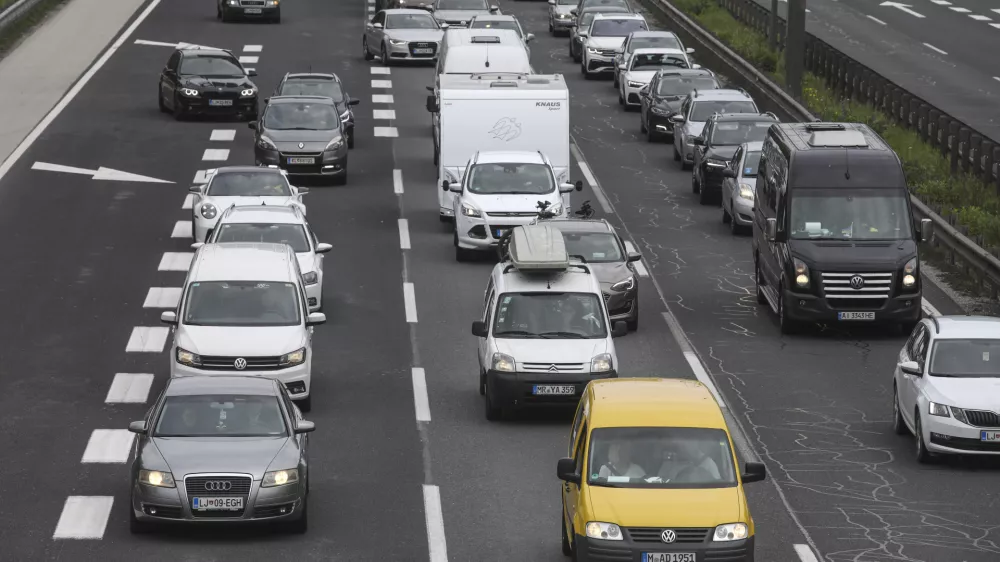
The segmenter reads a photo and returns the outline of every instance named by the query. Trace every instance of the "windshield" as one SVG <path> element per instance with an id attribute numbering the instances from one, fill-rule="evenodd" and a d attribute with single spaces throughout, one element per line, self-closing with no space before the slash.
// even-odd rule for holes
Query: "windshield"
<path id="1" fill-rule="evenodd" d="M 760 151 L 747 153 L 743 163 L 743 177 L 756 177 L 761 153 Z"/>
<path id="2" fill-rule="evenodd" d="M 649 54 L 637 54 L 632 56 L 631 70 L 654 70 L 665 67 L 684 68 L 688 68 L 687 60 L 682 55 L 676 54 L 672 54 L 651 53 Z"/>
<path id="3" fill-rule="evenodd" d="M 547 293 L 506 293 L 501 296 L 497 306 L 493 335 L 497 338 L 535 338 L 558 339 L 575 338 L 579 339 L 608 337 L 603 312 L 603 304 L 596 295 L 585 293 Z"/>
<path id="4" fill-rule="evenodd" d="M 594 7 L 599 5 L 601 8 L 617 7 L 627 8 L 628 6 L 626 0 L 582 0 L 580 3 L 580 8 L 583 9 L 589 7 Z"/>
<path id="5" fill-rule="evenodd" d="M 433 17 L 429 14 L 388 14 L 386 20 L 385 29 L 438 29 L 439 27 Z"/>
<path id="6" fill-rule="evenodd" d="M 275 243 L 288 244 L 295 253 L 311 252 L 304 227 L 297 224 L 261 224 L 239 223 L 224 223 L 216 231 L 213 242 L 217 243 L 236 242 Z"/>
<path id="7" fill-rule="evenodd" d="M 714 89 L 718 88 L 718 84 L 714 78 L 706 76 L 662 76 L 657 86 L 657 95 L 662 96 L 673 96 L 680 97 L 685 96 L 695 89 L 701 90 Z"/>
<path id="8" fill-rule="evenodd" d="M 469 192 L 477 194 L 547 194 L 555 190 L 554 180 L 548 166 L 539 164 L 491 163 L 474 165 L 470 170 L 467 188 Z"/>
<path id="9" fill-rule="evenodd" d="M 1000 377 L 1000 340 L 994 339 L 946 339 L 936 341 L 933 347 L 929 372 L 933 376 L 968 378 L 995 378 Z"/>
<path id="10" fill-rule="evenodd" d="M 283 84 L 278 94 L 284 96 L 296 96 L 300 95 L 311 96 L 321 96 L 328 97 L 339 103 L 344 101 L 345 96 L 341 86 L 336 80 L 306 80 L 290 79 Z"/>
<path id="11" fill-rule="evenodd" d="M 244 71 L 236 60 L 228 56 L 211 56 L 203 55 L 201 56 L 188 56 L 183 58 L 178 71 L 178 75 L 187 76 L 226 77 L 241 76 L 246 75 Z"/>
<path id="12" fill-rule="evenodd" d="M 590 35 L 594 37 L 608 36 L 615 37 L 624 37 L 634 31 L 648 30 L 644 21 L 635 19 L 603 19 L 594 23 Z"/>
<path id="13" fill-rule="evenodd" d="M 477 10 L 488 11 L 489 7 L 486 0 L 438 0 L 435 10 Z"/>
<path id="14" fill-rule="evenodd" d="M 214 175 L 206 191 L 206 195 L 216 197 L 238 197 L 291 196 L 290 188 L 285 178 L 281 174 L 270 172 L 229 172 Z"/>
<path id="15" fill-rule="evenodd" d="M 193 282 L 188 290 L 185 308 L 184 324 L 196 326 L 294 326 L 300 324 L 300 308 L 296 285 L 292 283 L 241 281 Z"/>
<path id="16" fill-rule="evenodd" d="M 276 103 L 267 106 L 264 115 L 264 128 L 272 130 L 334 130 L 340 128 L 340 121 L 338 113 L 332 105 L 324 103 L 293 102 L 295 103 Z"/>
<path id="17" fill-rule="evenodd" d="M 592 232 L 563 232 L 567 254 L 571 256 L 580 256 L 588 263 L 609 263 L 620 262 L 624 260 L 621 249 L 615 236 L 609 233 Z"/>
<path id="18" fill-rule="evenodd" d="M 696 428 L 623 428 L 597 428 L 591 432 L 588 479 L 590 485 L 611 487 L 682 488 L 720 488 L 736 486 L 736 479 L 732 451 L 726 432 L 720 429 Z"/>
<path id="19" fill-rule="evenodd" d="M 574 6 L 578 5 L 578 1 L 576 0 L 557 0 L 557 5 L 567 5 Z"/>
<path id="20" fill-rule="evenodd" d="M 904 194 L 887 195 L 884 190 L 870 189 L 854 190 L 818 189 L 820 190 L 800 189 L 795 191 L 791 201 L 791 239 L 845 239 L 868 240 L 899 240 L 912 238 L 909 213 Z"/>
<path id="21" fill-rule="evenodd" d="M 751 101 L 705 101 L 694 103 L 689 121 L 698 122 L 705 122 L 713 115 L 717 113 L 725 114 L 742 113 L 758 113 L 757 109 Z"/>
<path id="22" fill-rule="evenodd" d="M 477 29 L 503 29 L 515 31 L 520 38 L 522 36 L 520 28 L 516 22 L 512 20 L 502 20 L 480 21 L 476 20 L 470 28 Z"/>
<path id="23" fill-rule="evenodd" d="M 680 42 L 675 36 L 670 35 L 668 36 L 654 36 L 634 37 L 629 44 L 628 51 L 630 53 L 638 49 L 647 48 L 659 48 L 682 49 Z"/>
<path id="24" fill-rule="evenodd" d="M 763 141 L 769 128 L 775 121 L 771 120 L 761 121 L 745 121 L 717 122 L 714 127 L 709 143 L 714 146 L 737 145 L 749 142 Z"/>
<path id="25" fill-rule="evenodd" d="M 264 395 L 183 395 L 167 397 L 153 433 L 153 437 L 283 437 L 288 435 L 285 420 L 276 397 Z"/>

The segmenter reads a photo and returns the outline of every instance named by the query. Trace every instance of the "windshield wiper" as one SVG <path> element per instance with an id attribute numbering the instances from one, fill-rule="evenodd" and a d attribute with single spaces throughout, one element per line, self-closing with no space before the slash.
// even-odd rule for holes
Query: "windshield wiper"
<path id="1" fill-rule="evenodd" d="M 536 336 L 540 335 L 533 332 L 518 330 L 510 330 L 506 331 L 494 332 L 494 336 L 512 335 L 521 336 Z"/>
<path id="2" fill-rule="evenodd" d="M 543 332 L 536 335 L 548 339 L 564 338 L 577 339 L 587 339 L 587 336 L 585 335 L 573 332 L 557 331 L 552 332 Z"/>
<path id="3" fill-rule="evenodd" d="M 306 130 L 310 131 L 319 130 L 314 128 L 302 127 L 281 128 L 271 127 L 265 126 L 266 129 L 275 130 Z"/>

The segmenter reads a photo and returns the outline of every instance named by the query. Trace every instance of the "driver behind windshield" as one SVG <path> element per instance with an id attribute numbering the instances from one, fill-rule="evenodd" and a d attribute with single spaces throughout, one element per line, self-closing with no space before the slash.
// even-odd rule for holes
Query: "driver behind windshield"
<path id="1" fill-rule="evenodd" d="M 628 441 L 612 442 L 608 447 L 607 460 L 600 468 L 598 473 L 598 477 L 606 480 L 611 477 L 641 478 L 646 476 L 645 470 L 640 466 L 632 461 L 632 443 Z"/>
<path id="2" fill-rule="evenodd" d="M 770 121 L 766 122 L 750 121 L 739 121 L 737 122 L 720 122 L 715 125 L 711 140 L 712 145 L 722 146 L 727 145 L 732 146 L 750 142 L 755 142 L 764 140 L 771 123 Z"/>
<path id="3" fill-rule="evenodd" d="M 715 462 L 710 455 L 712 442 L 683 436 L 660 441 L 660 451 L 662 462 L 657 474 L 662 481 L 692 482 L 702 482 L 722 479 L 719 470 Z"/>

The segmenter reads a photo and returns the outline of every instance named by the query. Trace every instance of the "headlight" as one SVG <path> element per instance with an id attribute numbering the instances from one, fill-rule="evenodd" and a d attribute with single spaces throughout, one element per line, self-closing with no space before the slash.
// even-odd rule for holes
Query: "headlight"
<path id="1" fill-rule="evenodd" d="M 570 18 L 570 14 L 566 14 L 562 13 L 555 16 L 559 19 L 568 19 Z"/>
<path id="2" fill-rule="evenodd" d="M 202 216 L 206 219 L 212 219 L 216 217 L 217 213 L 217 209 L 214 205 L 210 203 L 205 203 L 200 208 L 200 212 Z"/>
<path id="3" fill-rule="evenodd" d="M 748 535 L 748 528 L 746 524 L 742 523 L 731 523 L 717 526 L 713 537 L 713 541 L 733 541 L 746 539 Z"/>
<path id="4" fill-rule="evenodd" d="M 241 91 L 241 97 L 250 97 L 255 96 L 257 92 L 256 88 L 252 88 L 248 89 L 245 89 Z"/>
<path id="5" fill-rule="evenodd" d="M 593 54 L 598 54 L 599 52 L 599 50 L 595 48 L 587 47 L 587 49 L 588 53 Z"/>
<path id="6" fill-rule="evenodd" d="M 282 356 L 279 361 L 279 365 L 283 367 L 298 365 L 303 363 L 306 356 L 306 351 L 304 347 Z"/>
<path id="7" fill-rule="evenodd" d="M 650 109 L 653 113 L 658 115 L 667 116 L 671 114 L 672 113 L 670 110 L 657 107 L 651 107 Z"/>
<path id="8" fill-rule="evenodd" d="M 341 121 L 345 121 L 343 122 L 349 121 L 350 117 L 351 117 L 350 110 L 347 110 L 342 114 L 340 116 Z"/>
<path id="9" fill-rule="evenodd" d="M 324 150 L 325 152 L 334 151 L 340 150 L 343 146 L 343 137 L 339 136 L 331 140 L 326 146 Z"/>
<path id="10" fill-rule="evenodd" d="M 407 44 L 406 40 L 393 39 L 389 39 L 389 43 L 392 45 L 397 46 L 402 46 Z"/>
<path id="11" fill-rule="evenodd" d="M 619 526 L 613 523 L 597 522 L 588 522 L 586 526 L 587 537 L 595 539 L 618 541 L 624 540 Z"/>
<path id="12" fill-rule="evenodd" d="M 279 0 L 267 0 L 266 2 L 266 6 L 274 7 L 279 5 Z"/>
<path id="13" fill-rule="evenodd" d="M 288 469 L 284 470 L 271 471 L 266 473 L 265 474 L 261 484 L 262 487 L 273 487 L 296 483 L 299 481 L 298 470 L 296 469 Z"/>
<path id="14" fill-rule="evenodd" d="M 647 85 L 643 82 L 633 81 L 629 80 L 631 81 L 628 81 L 628 86 L 632 88 L 641 88 Z"/>
<path id="15" fill-rule="evenodd" d="M 261 136 L 257 141 L 257 146 L 262 149 L 269 150 L 277 150 L 276 146 L 272 140 L 265 136 Z"/>
<path id="16" fill-rule="evenodd" d="M 915 286 L 917 271 L 917 258 L 913 258 L 905 264 L 903 271 L 904 275 L 902 281 L 903 286 L 907 288 Z"/>
<path id="17" fill-rule="evenodd" d="M 200 356 L 184 349 L 178 347 L 176 350 L 176 361 L 179 363 L 190 366 L 200 366 L 201 364 Z"/>
<path id="18" fill-rule="evenodd" d="M 239 0 L 228 0 L 228 4 L 231 6 L 238 6 L 239 2 Z"/>
<path id="19" fill-rule="evenodd" d="M 554 205 L 552 205 L 547 208 L 547 211 L 552 213 L 558 215 L 562 213 L 562 205 L 558 204 Z"/>
<path id="20" fill-rule="evenodd" d="M 613 367 L 611 355 L 608 353 L 604 353 L 593 357 L 591 365 L 591 373 L 599 373 L 611 371 Z"/>
<path id="21" fill-rule="evenodd" d="M 740 183 L 739 188 L 739 197 L 745 199 L 752 201 L 755 199 L 755 193 L 754 188 L 750 185 L 746 183 Z"/>
<path id="22" fill-rule="evenodd" d="M 706 161 L 706 165 L 710 168 L 717 169 L 721 169 L 727 167 L 727 162 L 722 160 L 714 159 L 710 159 Z"/>
<path id="23" fill-rule="evenodd" d="M 303 280 L 306 285 L 313 285 L 318 283 L 318 272 L 308 272 L 303 275 Z"/>
<path id="24" fill-rule="evenodd" d="M 793 258 L 793 262 L 795 277 L 795 283 L 800 288 L 808 288 L 810 283 L 809 276 L 809 271 L 806 265 L 802 261 L 797 258 Z"/>
<path id="25" fill-rule="evenodd" d="M 175 486 L 174 480 L 171 473 L 167 472 L 151 470 L 139 470 L 139 483 L 157 487 L 174 488 Z"/>
<path id="26" fill-rule="evenodd" d="M 492 361 L 492 368 L 494 371 L 509 372 L 515 372 L 515 361 L 511 356 L 500 353 L 494 353 Z"/>
<path id="27" fill-rule="evenodd" d="M 621 281 L 614 284 L 611 287 L 612 290 L 620 292 L 632 290 L 635 286 L 635 277 L 633 276 Z"/>
<path id="28" fill-rule="evenodd" d="M 184 96 L 195 97 L 199 95 L 199 91 L 195 89 L 187 88 L 183 88 L 182 87 L 181 92 Z"/>
<path id="29" fill-rule="evenodd" d="M 934 402 L 928 402 L 928 410 L 929 414 L 933 416 L 946 417 L 950 417 L 949 407 L 945 405 Z"/>
<path id="30" fill-rule="evenodd" d="M 473 207 L 466 203 L 463 203 L 461 209 L 462 215 L 469 217 L 482 217 L 481 212 Z"/>

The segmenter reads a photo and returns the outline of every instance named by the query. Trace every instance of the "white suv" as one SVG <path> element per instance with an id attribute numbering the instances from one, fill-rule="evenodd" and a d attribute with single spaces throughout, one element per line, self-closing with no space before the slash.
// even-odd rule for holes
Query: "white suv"
<path id="1" fill-rule="evenodd" d="M 518 151 L 491 152 L 479 151 L 468 161 L 462 184 L 442 183 L 442 190 L 454 192 L 453 211 L 455 218 L 454 243 L 457 261 L 465 261 L 471 258 L 470 252 L 494 248 L 506 232 L 515 226 L 527 224 L 538 216 L 540 202 L 549 202 L 548 211 L 558 216 L 566 216 L 569 202 L 563 200 L 562 194 L 582 190 L 582 183 L 557 185 L 556 175 L 549 159 L 542 152 Z"/>
<path id="2" fill-rule="evenodd" d="M 585 77 L 589 79 L 596 75 L 606 75 L 613 76 L 615 68 L 615 60 L 620 51 L 625 40 L 631 32 L 648 30 L 647 23 L 642 15 L 631 13 L 597 13 L 592 20 L 582 49 L 581 72 Z"/>
<path id="3" fill-rule="evenodd" d="M 161 321 L 174 327 L 170 359 L 170 377 L 200 375 L 255 375 L 276 379 L 285 385 L 292 399 L 298 401 L 301 411 L 309 411 L 311 404 L 312 327 L 326 322 L 324 313 L 308 313 L 305 289 L 296 256 L 288 245 L 259 243 L 224 243 L 204 245 L 195 254 L 176 310 L 161 313 Z"/>
<path id="4" fill-rule="evenodd" d="M 308 192 L 308 188 L 298 188 L 290 184 L 284 171 L 272 166 L 231 166 L 208 171 L 208 184 L 192 186 L 189 190 L 192 195 L 192 234 L 195 242 L 204 242 L 218 221 L 220 213 L 234 204 L 241 205 L 299 205 L 305 213 L 302 196 Z"/>
<path id="5" fill-rule="evenodd" d="M 684 170 L 690 169 L 694 162 L 694 139 L 700 136 L 708 119 L 714 114 L 751 113 L 761 113 L 750 95 L 743 89 L 713 89 L 711 90 L 695 90 L 688 94 L 678 113 L 669 118 L 674 124 L 674 161 L 680 161 Z"/>
<path id="6" fill-rule="evenodd" d="M 893 389 L 894 432 L 901 435 L 911 433 L 915 436 L 917 461 L 926 463 L 938 454 L 975 455 L 1000 455 L 1000 321 L 1000 317 L 944 316 L 924 319 L 919 323 L 900 352 L 894 374 Z"/>

